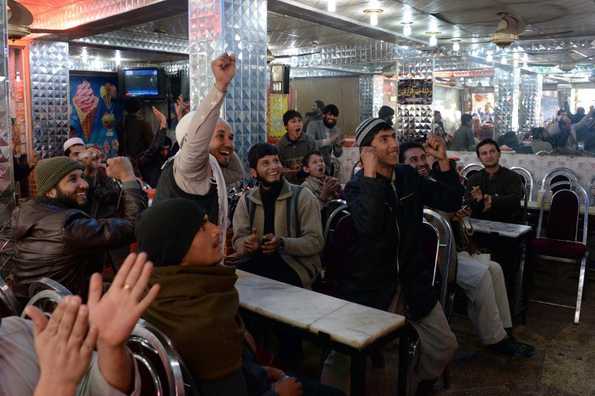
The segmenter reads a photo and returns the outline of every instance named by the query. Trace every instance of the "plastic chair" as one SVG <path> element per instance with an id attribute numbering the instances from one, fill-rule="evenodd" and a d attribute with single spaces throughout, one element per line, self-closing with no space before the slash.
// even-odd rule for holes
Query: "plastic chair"
<path id="1" fill-rule="evenodd" d="M 471 163 L 467 165 L 462 169 L 461 174 L 464 178 L 469 179 L 472 175 L 473 174 L 484 169 L 483 165 L 479 163 Z"/>
<path id="2" fill-rule="evenodd" d="M 577 291 L 576 306 L 571 306 L 542 301 L 537 302 L 575 310 L 574 324 L 579 324 L 583 291 L 586 280 L 586 267 L 588 255 L 587 246 L 589 209 L 590 203 L 589 196 L 584 188 L 576 182 L 568 181 L 562 181 L 550 185 L 542 200 L 539 215 L 536 240 L 531 241 L 531 247 L 534 257 L 563 262 L 580 262 L 580 267 Z M 543 222 L 548 203 L 549 209 L 547 228 L 544 229 Z M 579 227 L 582 221 L 582 233 L 579 235 Z M 581 222 L 581 207 L 583 211 Z"/>
<path id="3" fill-rule="evenodd" d="M 175 396 L 198 395 L 198 389 L 194 384 L 193 380 L 169 338 L 154 326 L 142 319 L 137 324 L 128 340 L 127 345 L 137 363 L 141 378 L 142 388 L 141 395 Z"/>
<path id="4" fill-rule="evenodd" d="M 9 316 L 18 315 L 18 308 L 19 304 L 12 290 L 0 275 L 0 318 Z"/>

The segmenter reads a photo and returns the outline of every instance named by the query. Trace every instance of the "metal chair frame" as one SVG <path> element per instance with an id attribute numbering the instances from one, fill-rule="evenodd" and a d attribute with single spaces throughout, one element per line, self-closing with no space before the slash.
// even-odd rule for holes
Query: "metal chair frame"
<path id="1" fill-rule="evenodd" d="M 166 396 L 184 396 L 187 394 L 184 376 L 184 369 L 182 361 L 172 342 L 167 336 L 154 326 L 141 318 L 135 327 L 128 341 L 128 344 L 137 344 L 149 350 L 158 356 L 164 368 L 166 374 L 167 384 L 163 384 L 163 380 L 157 376 L 153 367 L 147 359 L 143 355 L 133 351 L 133 355 L 136 360 L 143 364 L 152 375 L 155 387 L 158 389 L 158 394 Z M 188 385 L 190 389 L 196 391 L 195 387 L 191 384 Z"/>
<path id="2" fill-rule="evenodd" d="M 46 277 L 43 277 L 31 283 L 29 287 L 29 296 L 34 296 L 38 293 L 44 290 L 51 290 L 55 292 L 59 295 L 63 297 L 67 296 L 72 295 L 72 292 L 67 288 L 58 282 Z"/>
<path id="3" fill-rule="evenodd" d="M 579 238 L 578 231 L 581 213 L 580 214 L 581 205 L 583 212 L 582 233 L 580 241 L 586 245 L 588 238 L 588 226 L 590 199 L 586 191 L 578 182 L 570 180 L 557 182 L 549 186 L 548 191 L 547 189 L 541 202 L 536 237 L 539 238 L 543 230 L 543 218 L 547 203 L 553 201 L 554 196 L 563 191 L 570 191 L 576 196 L 579 203 L 579 212 L 577 215 L 577 226 L 575 232 L 575 240 Z M 579 277 L 577 291 L 577 298 L 575 306 L 563 305 L 545 301 L 534 300 L 535 302 L 564 308 L 575 309 L 574 323 L 578 324 L 580 320 L 580 315 L 583 293 L 586 281 L 586 267 L 588 256 L 588 250 L 580 261 Z M 568 259 L 542 255 L 538 257 L 556 261 L 568 262 Z M 560 190 L 558 190 L 552 194 L 552 190 L 559 187 L 565 187 Z M 551 200 L 546 199 L 551 195 Z"/>
<path id="4" fill-rule="evenodd" d="M 525 181 L 524 186 L 525 184 L 526 193 L 528 197 L 528 200 L 531 200 L 533 196 L 534 190 L 534 180 L 533 176 L 529 170 L 525 168 L 521 167 L 512 167 L 511 170 L 523 177 Z"/>
<path id="5" fill-rule="evenodd" d="M 14 315 L 18 315 L 18 308 L 19 304 L 12 290 L 0 275 L 0 298 L 5 305 Z"/>
<path id="6" fill-rule="evenodd" d="M 326 241 L 328 240 L 328 236 L 331 230 L 331 227 L 336 217 L 342 212 L 346 211 L 348 208 L 348 206 L 344 200 L 334 200 L 328 203 L 330 204 L 335 202 L 339 204 L 340 204 L 337 208 L 332 211 L 327 220 L 324 229 L 324 240 Z"/>
<path id="7" fill-rule="evenodd" d="M 468 179 L 468 173 L 474 171 L 480 171 L 485 168 L 482 164 L 478 163 L 468 163 L 461 171 L 461 175 L 467 179 Z"/>
<path id="8" fill-rule="evenodd" d="M 550 190 L 550 186 L 552 179 L 558 176 L 562 176 L 567 178 L 571 183 L 579 184 L 579 179 L 575 172 L 568 168 L 562 167 L 552 169 L 552 170 L 545 174 L 541 182 L 540 190 L 545 192 Z M 561 182 L 567 185 L 569 182 Z M 559 184 L 560 182 L 555 183 Z"/>

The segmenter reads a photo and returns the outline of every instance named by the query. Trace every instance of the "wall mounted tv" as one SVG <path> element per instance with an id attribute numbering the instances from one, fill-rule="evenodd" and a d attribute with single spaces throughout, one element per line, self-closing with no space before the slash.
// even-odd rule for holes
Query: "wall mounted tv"
<path id="1" fill-rule="evenodd" d="M 166 80 L 164 72 L 158 68 L 135 68 L 133 69 L 125 69 L 120 72 L 120 81 L 121 85 L 120 90 L 127 96 L 148 99 L 162 99 L 166 97 Z"/>

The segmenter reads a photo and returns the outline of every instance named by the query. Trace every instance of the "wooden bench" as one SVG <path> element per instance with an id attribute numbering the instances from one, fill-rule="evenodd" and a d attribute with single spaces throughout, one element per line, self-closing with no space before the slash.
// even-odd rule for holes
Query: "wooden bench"
<path id="1" fill-rule="evenodd" d="M 328 347 L 351 356 L 351 396 L 365 395 L 366 357 L 370 351 L 378 348 L 396 338 L 400 338 L 398 385 L 399 395 L 405 395 L 408 360 L 406 320 L 403 316 L 353 303 L 249 273 L 238 269 L 238 280 L 236 284 L 239 294 L 242 309 L 267 320 L 275 321 L 298 330 L 308 338 L 313 340 L 323 347 Z"/>

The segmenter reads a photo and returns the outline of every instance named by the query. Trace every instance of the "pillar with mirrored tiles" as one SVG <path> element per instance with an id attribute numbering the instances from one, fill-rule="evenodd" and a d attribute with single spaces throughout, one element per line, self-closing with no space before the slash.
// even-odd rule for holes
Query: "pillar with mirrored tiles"
<path id="1" fill-rule="evenodd" d="M 11 209 L 15 203 L 11 143 L 12 138 L 11 133 L 9 116 L 10 111 L 8 99 L 9 97 L 9 83 L 7 57 L 8 52 L 7 21 L 6 11 L 7 7 L 6 0 L 0 0 L 0 49 L 2 53 L 0 60 L 0 221 L 4 224 L 9 217 Z"/>
<path id="2" fill-rule="evenodd" d="M 433 112 L 432 105 L 424 104 L 397 104 L 396 117 L 397 134 L 400 142 L 423 140 L 432 131 L 433 117 Z M 433 76 L 434 62 L 432 58 L 420 58 L 415 59 L 399 61 L 397 65 L 398 79 L 425 80 L 431 80 Z"/>
<path id="3" fill-rule="evenodd" d="M 224 51 L 237 54 L 237 74 L 227 92 L 222 116 L 230 123 L 235 134 L 234 138 L 237 152 L 243 158 L 252 144 L 266 141 L 266 104 L 268 77 L 268 69 L 266 60 L 267 42 L 267 0 L 189 0 L 189 41 L 190 63 L 190 85 L 191 105 L 194 110 L 206 94 L 213 83 L 210 65 L 211 60 Z"/>

